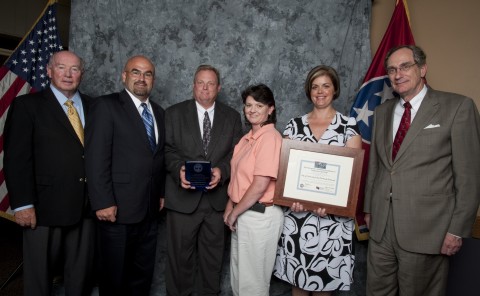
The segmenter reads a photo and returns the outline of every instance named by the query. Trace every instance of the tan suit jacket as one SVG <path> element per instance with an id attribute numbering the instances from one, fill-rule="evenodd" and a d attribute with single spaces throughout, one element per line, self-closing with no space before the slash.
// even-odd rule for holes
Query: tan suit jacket
<path id="1" fill-rule="evenodd" d="M 398 99 L 389 100 L 376 108 L 366 188 L 364 209 L 366 213 L 371 213 L 370 238 L 375 241 L 380 242 L 386 226 L 390 203 L 392 207 L 396 235 L 399 245 L 407 251 L 429 254 L 439 254 L 447 232 L 462 237 L 469 237 L 474 221 L 480 198 L 480 120 L 478 111 L 473 101 L 469 98 L 456 94 L 437 91 L 429 88 L 394 161 L 392 161 L 393 127 L 393 112 Z"/>

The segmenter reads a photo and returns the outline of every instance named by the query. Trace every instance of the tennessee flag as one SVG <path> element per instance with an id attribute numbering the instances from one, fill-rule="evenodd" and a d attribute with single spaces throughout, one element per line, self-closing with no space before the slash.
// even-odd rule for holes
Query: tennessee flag
<path id="1" fill-rule="evenodd" d="M 356 221 L 356 232 L 358 240 L 364 240 L 368 239 L 368 229 L 365 222 L 363 212 L 364 190 L 368 164 L 374 108 L 389 99 L 394 98 L 393 90 L 383 65 L 384 59 L 389 49 L 396 46 L 403 45 L 414 45 L 415 43 L 410 27 L 408 11 L 406 0 L 396 0 L 396 5 L 391 20 L 364 79 L 363 83 L 357 95 L 349 115 L 356 118 L 362 137 L 362 148 L 365 149 L 365 154 L 360 191 L 358 199 Z"/>
<path id="2" fill-rule="evenodd" d="M 5 183 L 3 169 L 3 130 L 9 106 L 15 97 L 25 94 L 39 91 L 45 88 L 49 85 L 49 80 L 46 72 L 48 60 L 53 53 L 63 49 L 61 45 L 57 28 L 56 15 L 56 5 L 54 0 L 50 0 L 43 12 L 35 24 L 2 67 L 0 67 L 0 216 L 8 219 L 13 220 L 13 213 L 10 207 L 8 193 Z"/>

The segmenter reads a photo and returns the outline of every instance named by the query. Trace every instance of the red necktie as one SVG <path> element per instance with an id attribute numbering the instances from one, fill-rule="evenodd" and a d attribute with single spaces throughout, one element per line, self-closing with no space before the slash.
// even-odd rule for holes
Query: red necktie
<path id="1" fill-rule="evenodd" d="M 395 160 L 397 154 L 399 150 L 405 136 L 410 126 L 411 118 L 411 105 L 408 101 L 403 105 L 405 109 L 397 132 L 394 140 L 392 152 L 392 160 Z"/>

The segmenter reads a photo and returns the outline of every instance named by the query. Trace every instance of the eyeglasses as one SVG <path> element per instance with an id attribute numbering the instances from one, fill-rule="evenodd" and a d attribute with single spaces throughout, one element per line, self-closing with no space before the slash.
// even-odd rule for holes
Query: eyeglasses
<path id="1" fill-rule="evenodd" d="M 411 67 L 412 67 L 418 63 L 416 62 L 409 64 L 404 64 L 399 66 L 398 68 L 394 67 L 388 67 L 387 66 L 386 71 L 388 75 L 393 75 L 397 73 L 397 71 L 404 73 L 411 69 Z"/>
<path id="2" fill-rule="evenodd" d="M 135 70 L 127 71 L 125 72 L 129 72 L 132 77 L 136 78 L 140 78 L 142 76 L 146 79 L 152 79 L 154 75 L 153 72 L 149 71 L 142 73 L 141 71 L 134 69 Z"/>

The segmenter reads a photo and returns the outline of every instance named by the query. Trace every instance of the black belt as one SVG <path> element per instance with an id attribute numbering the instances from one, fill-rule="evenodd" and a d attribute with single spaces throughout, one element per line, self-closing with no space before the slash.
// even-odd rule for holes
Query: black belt
<path id="1" fill-rule="evenodd" d="M 248 209 L 256 212 L 263 213 L 265 212 L 265 208 L 273 205 L 273 201 L 272 203 L 263 203 L 257 202 Z"/>
<path id="2" fill-rule="evenodd" d="M 256 212 L 263 213 L 265 212 L 265 208 L 268 207 L 273 206 L 273 202 L 268 202 L 264 203 L 256 202 L 255 204 L 251 206 L 248 210 L 251 210 Z"/>

